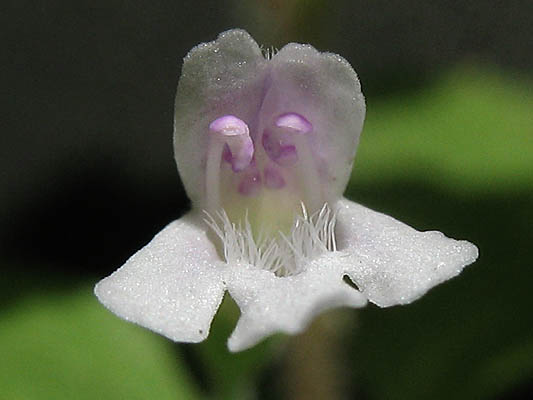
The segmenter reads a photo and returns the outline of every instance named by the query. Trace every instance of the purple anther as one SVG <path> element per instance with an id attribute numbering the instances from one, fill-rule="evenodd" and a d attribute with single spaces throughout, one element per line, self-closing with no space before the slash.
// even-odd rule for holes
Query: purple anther
<path id="1" fill-rule="evenodd" d="M 291 113 L 286 113 L 280 116 L 276 120 L 275 125 L 280 128 L 288 128 L 296 132 L 301 133 L 308 133 L 312 131 L 313 127 L 311 123 L 305 118 L 300 114 L 289 112 Z"/>
<path id="2" fill-rule="evenodd" d="M 267 188 L 274 189 L 279 189 L 283 188 L 286 184 L 285 180 L 281 174 L 277 169 L 270 167 L 265 167 L 263 173 L 264 183 Z"/>
<path id="3" fill-rule="evenodd" d="M 238 186 L 238 190 L 241 195 L 248 196 L 254 196 L 258 194 L 261 188 L 261 177 L 259 171 L 256 170 L 252 172 L 244 175 L 241 180 Z"/>
<path id="4" fill-rule="evenodd" d="M 232 115 L 226 115 L 213 121 L 209 126 L 213 138 L 221 143 L 225 144 L 222 151 L 222 160 L 231 163 L 233 172 L 239 172 L 249 166 L 254 154 L 254 146 L 249 134 L 249 129 L 246 123 L 240 119 Z"/>
<path id="5" fill-rule="evenodd" d="M 240 119 L 232 115 L 225 115 L 216 119 L 210 123 L 209 128 L 212 132 L 219 133 L 228 136 L 249 135 L 249 131 L 248 127 L 246 123 Z"/>

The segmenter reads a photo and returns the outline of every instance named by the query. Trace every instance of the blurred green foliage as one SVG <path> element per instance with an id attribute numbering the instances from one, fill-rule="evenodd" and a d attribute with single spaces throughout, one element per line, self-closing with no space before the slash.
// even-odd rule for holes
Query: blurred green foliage
<path id="1" fill-rule="evenodd" d="M 260 343 L 251 349 L 237 353 L 229 353 L 226 343 L 235 326 L 239 316 L 239 308 L 227 292 L 212 325 L 210 335 L 203 343 L 194 346 L 194 350 L 198 360 L 201 364 L 201 372 L 205 376 L 207 387 L 203 387 L 205 393 L 216 394 L 212 397 L 219 399 L 252 399 L 256 397 L 257 389 L 257 383 L 265 369 L 277 356 L 280 342 L 280 335 L 276 335 Z M 181 344 L 181 348 L 191 345 Z"/>
<path id="2" fill-rule="evenodd" d="M 445 75 L 433 85 L 414 92 L 384 99 L 367 98 L 367 117 L 354 168 L 354 182 L 375 183 L 407 177 L 431 183 L 457 193 L 473 192 L 480 194 L 491 192 L 513 191 L 525 187 L 533 188 L 533 112 L 532 82 L 524 77 L 520 79 L 507 76 L 501 71 L 467 65 L 462 65 Z"/>
<path id="3" fill-rule="evenodd" d="M 456 278 L 432 290 L 422 299 L 409 306 L 384 309 L 369 307 L 361 313 L 352 347 L 353 380 L 366 399 L 406 399 L 421 398 L 444 399 L 479 399 L 506 398 L 512 392 L 517 392 L 513 398 L 527 398 L 533 372 L 533 301 L 529 295 L 533 274 L 530 257 L 533 214 L 533 86 L 529 80 L 515 80 L 500 72 L 465 65 L 451 72 L 434 85 L 420 92 L 384 99 L 368 99 L 368 117 L 347 196 L 389 214 L 421 230 L 438 229 L 454 238 L 465 238 L 477 244 L 480 250 L 480 259 Z"/>
<path id="4" fill-rule="evenodd" d="M 167 340 L 144 329 L 123 322 L 101 306 L 92 293 L 92 286 L 84 286 L 67 291 L 36 291 L 30 296 L 2 311 L 0 315 L 0 398 L 8 400 L 17 399 L 188 399 L 196 399 L 197 393 L 193 388 L 190 378 L 173 346 Z"/>
<path id="5" fill-rule="evenodd" d="M 354 393 L 367 399 L 416 398 L 449 399 L 494 398 L 516 388 L 533 376 L 533 319 L 530 287 L 533 276 L 529 260 L 533 196 L 533 98 L 530 82 L 511 79 L 500 73 L 469 66 L 458 68 L 422 91 L 378 99 L 368 98 L 368 115 L 347 197 L 393 215 L 419 229 L 441 229 L 452 237 L 467 238 L 480 246 L 480 260 L 457 278 L 432 291 L 421 300 L 409 306 L 384 310 L 371 306 L 361 312 L 347 348 Z M 200 393 L 181 354 L 183 350 L 192 352 L 210 383 L 210 392 L 223 393 L 226 398 L 246 398 L 253 395 L 257 378 L 272 361 L 273 346 L 271 340 L 237 356 L 226 353 L 225 342 L 237 317 L 235 305 L 227 301 L 215 321 L 210 338 L 204 344 L 175 346 L 157 335 L 122 321 L 104 309 L 92 295 L 92 283 L 69 291 L 41 289 L 8 305 L 0 312 L 0 397 L 7 399 L 194 399 Z"/>

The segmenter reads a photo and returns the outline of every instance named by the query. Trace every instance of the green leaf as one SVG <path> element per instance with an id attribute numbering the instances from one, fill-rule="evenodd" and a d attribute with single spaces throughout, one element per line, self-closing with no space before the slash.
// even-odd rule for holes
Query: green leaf
<path id="1" fill-rule="evenodd" d="M 514 190 L 518 186 L 533 187 L 533 152 L 524 150 L 533 148 L 533 137 L 531 128 L 533 124 L 533 82 L 526 80 L 515 80 L 500 72 L 464 66 L 451 72 L 435 84 L 415 93 L 377 100 L 367 99 L 367 117 L 356 160 L 353 176 L 355 182 L 364 183 L 389 180 L 393 181 L 406 176 L 436 183 L 454 191 L 492 192 L 503 189 Z"/>
<path id="2" fill-rule="evenodd" d="M 58 291 L 38 292 L 2 311 L 0 315 L 0 342 L 2 346 L 0 353 L 0 384 L 3 399 L 159 399 L 195 399 L 197 395 L 174 347 L 164 338 L 119 319 L 99 304 L 92 292 L 92 287 L 85 286 L 67 293 Z"/>

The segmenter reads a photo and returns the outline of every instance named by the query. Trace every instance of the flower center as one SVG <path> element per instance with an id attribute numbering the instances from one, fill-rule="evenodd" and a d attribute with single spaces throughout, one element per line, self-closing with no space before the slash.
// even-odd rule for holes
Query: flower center
<path id="1" fill-rule="evenodd" d="M 317 254 L 311 249 L 301 252 L 295 249 L 304 243 L 290 243 L 294 234 L 301 239 L 315 235 L 310 227 L 327 213 L 326 221 L 319 220 L 327 230 L 331 221 L 329 207 L 322 191 L 312 146 L 313 126 L 310 121 L 298 113 L 288 112 L 276 116 L 252 133 L 248 124 L 234 115 L 225 115 L 214 120 L 209 126 L 210 132 L 206 164 L 206 211 L 211 217 L 211 226 L 219 227 L 218 233 L 225 246 L 229 235 L 220 233 L 232 231 L 243 238 L 260 252 L 270 254 L 279 261 L 257 261 L 253 264 L 264 264 L 264 268 L 279 271 L 288 267 L 276 265 L 282 263 L 293 264 L 290 270 L 296 269 L 294 259 L 307 258 Z M 331 238 L 325 238 L 319 249 L 331 247 Z M 293 255 L 279 257 L 279 253 L 290 253 Z M 226 261 L 233 257 L 225 251 Z M 301 229 L 309 232 L 303 235 Z M 330 235 L 334 235 L 333 228 Z"/>
<path id="2" fill-rule="evenodd" d="M 267 234 L 273 231 L 288 231 L 292 224 L 302 202 L 312 212 L 316 211 L 326 202 L 322 195 L 310 140 L 313 130 L 312 124 L 302 115 L 290 112 L 279 115 L 259 131 L 251 134 L 247 123 L 233 115 L 225 115 L 213 121 L 210 125 L 210 137 L 206 168 L 206 182 L 207 212 L 214 213 L 222 209 L 226 211 L 230 220 L 241 221 L 246 211 L 253 231 L 258 235 L 259 231 Z"/>

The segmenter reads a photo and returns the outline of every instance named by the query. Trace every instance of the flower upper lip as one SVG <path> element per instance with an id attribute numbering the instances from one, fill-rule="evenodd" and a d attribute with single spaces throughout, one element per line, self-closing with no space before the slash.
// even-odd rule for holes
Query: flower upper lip
<path id="1" fill-rule="evenodd" d="M 265 60 L 259 47 L 247 33 L 241 30 L 231 30 L 221 34 L 217 40 L 197 46 L 186 56 L 176 99 L 174 146 L 179 172 L 194 206 L 191 212 L 166 227 L 146 246 L 133 256 L 118 270 L 97 284 L 95 292 L 101 302 L 120 317 L 146 327 L 176 341 L 199 342 L 207 337 L 211 322 L 227 289 L 240 308 L 241 316 L 228 342 L 231 351 L 244 350 L 276 331 L 293 334 L 301 331 L 316 314 L 328 308 L 340 306 L 361 307 L 369 301 L 383 307 L 413 302 L 435 285 L 460 273 L 465 266 L 475 261 L 479 252 L 472 243 L 447 238 L 439 232 L 420 232 L 394 219 L 341 197 L 350 174 L 351 165 L 364 120 L 365 107 L 356 73 L 342 57 L 327 53 L 320 53 L 308 45 L 288 44 L 269 60 Z M 337 213 L 336 246 L 303 259 L 305 265 L 296 275 L 281 277 L 239 258 L 222 260 L 211 238 L 201 210 L 225 204 L 222 199 L 210 202 L 208 192 L 214 182 L 224 156 L 240 179 L 255 159 L 247 138 L 256 146 L 263 140 L 255 136 L 269 125 L 270 129 L 286 129 L 314 133 L 307 136 L 316 174 L 314 181 L 320 183 L 321 195 L 300 193 L 313 204 L 313 196 L 320 200 L 313 209 L 326 203 Z M 218 146 L 210 165 L 207 153 L 210 123 L 212 129 L 232 138 Z M 283 186 L 273 170 L 269 189 L 280 190 Z M 345 275 L 356 283 L 358 290 L 342 282 Z M 272 168 L 285 168 L 287 160 L 272 164 Z M 274 141 L 272 151 L 281 151 Z M 223 154 L 226 144 L 231 155 Z M 268 173 L 258 177 L 266 181 Z"/>
<path id="2" fill-rule="evenodd" d="M 207 209 L 205 179 L 205 152 L 209 138 L 206 134 L 211 123 L 222 116 L 231 115 L 246 123 L 257 150 L 261 145 L 263 131 L 279 128 L 275 122 L 285 115 L 294 114 L 302 116 L 313 126 L 314 134 L 308 138 L 316 162 L 317 176 L 321 178 L 323 193 L 313 206 L 306 201 L 308 208 L 315 210 L 321 207 L 325 201 L 332 202 L 341 197 L 350 175 L 352 164 L 365 117 L 365 104 L 357 75 L 347 61 L 339 56 L 328 53 L 320 53 L 310 46 L 293 43 L 286 45 L 270 59 L 265 59 L 260 48 L 246 32 L 241 30 L 231 30 L 221 34 L 217 40 L 197 46 L 185 58 L 176 98 L 174 148 L 179 171 L 187 192 L 195 207 Z M 302 198 L 294 203 L 298 209 Z"/>

